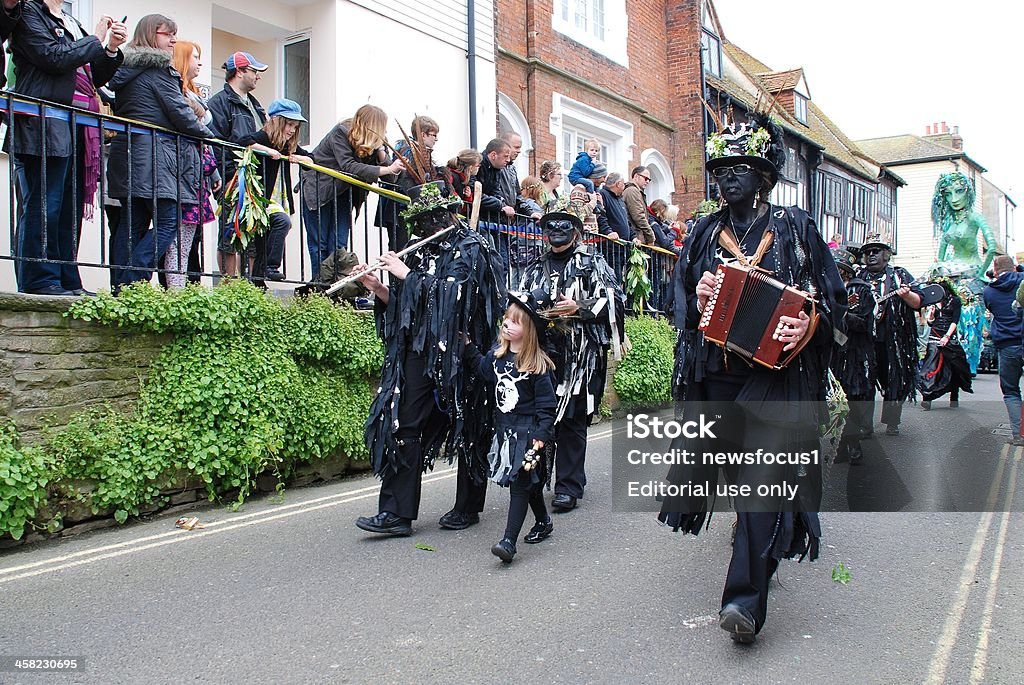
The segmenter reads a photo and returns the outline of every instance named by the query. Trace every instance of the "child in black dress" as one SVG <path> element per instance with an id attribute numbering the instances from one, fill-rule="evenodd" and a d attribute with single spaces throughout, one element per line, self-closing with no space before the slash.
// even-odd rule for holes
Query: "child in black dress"
<path id="1" fill-rule="evenodd" d="M 542 496 L 546 468 L 543 457 L 543 446 L 552 439 L 556 400 L 550 373 L 555 365 L 542 348 L 540 338 L 545 322 L 538 314 L 536 302 L 531 294 L 510 292 L 498 345 L 484 356 L 472 343 L 466 346 L 466 363 L 478 370 L 480 376 L 495 387 L 496 408 L 495 433 L 489 455 L 491 480 L 504 487 L 510 487 L 510 505 L 504 537 L 492 547 L 492 553 L 506 563 L 510 563 L 516 553 L 516 540 L 524 524 L 528 505 L 533 511 L 537 522 L 523 539 L 527 543 L 537 543 L 548 537 L 554 529 Z"/>

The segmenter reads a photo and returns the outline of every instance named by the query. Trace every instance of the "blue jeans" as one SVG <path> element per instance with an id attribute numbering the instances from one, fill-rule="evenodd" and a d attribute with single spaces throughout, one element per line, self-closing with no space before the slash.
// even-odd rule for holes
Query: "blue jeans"
<path id="1" fill-rule="evenodd" d="M 1018 438 L 1021 434 L 1021 420 L 1022 400 L 1020 386 L 1020 382 L 1024 365 L 1024 350 L 1021 345 L 1013 345 L 998 349 L 998 368 L 1000 385 L 1010 422 L 1013 436 Z"/>
<path id="2" fill-rule="evenodd" d="M 322 206 L 315 210 L 310 210 L 303 202 L 302 213 L 311 265 L 311 280 L 317 280 L 321 263 L 340 247 L 348 248 L 352 222 L 351 192 L 336 196 L 334 201 Z"/>
<path id="3" fill-rule="evenodd" d="M 81 188 L 77 191 L 77 202 L 72 202 L 72 186 L 75 181 L 71 174 L 71 157 L 45 157 L 45 179 L 42 156 L 21 155 L 16 158 L 16 173 L 22 196 L 22 210 L 18 218 L 18 228 L 15 246 L 15 256 L 19 258 L 57 260 L 73 262 L 77 259 L 76 247 L 81 214 L 76 205 L 82 205 Z M 77 265 L 22 260 L 16 262 L 16 276 L 20 292 L 32 292 L 49 287 L 60 287 L 70 291 L 82 287 Z M 43 212 L 44 197 L 46 206 Z"/>
<path id="4" fill-rule="evenodd" d="M 142 198 L 133 197 L 128 200 L 127 206 L 122 207 L 120 221 L 115 237 L 111 263 L 116 267 L 129 267 L 114 270 L 114 285 L 125 285 L 137 281 L 149 281 L 153 271 L 162 259 L 167 249 L 177 238 L 179 218 L 179 205 L 175 200 Z M 155 229 L 150 230 L 151 221 Z"/>

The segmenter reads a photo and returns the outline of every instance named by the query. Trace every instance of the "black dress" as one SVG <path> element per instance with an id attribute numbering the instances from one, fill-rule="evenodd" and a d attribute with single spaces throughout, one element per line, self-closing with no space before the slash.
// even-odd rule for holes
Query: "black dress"
<path id="1" fill-rule="evenodd" d="M 937 313 L 932 324 L 925 358 L 918 377 L 918 386 L 922 393 L 923 400 L 930 401 L 951 392 L 951 399 L 956 400 L 960 389 L 973 394 L 969 362 L 959 340 L 959 331 L 954 332 L 943 347 L 938 344 L 941 338 L 945 336 L 951 324 L 959 324 L 962 308 L 961 298 L 954 294 L 949 294 L 937 307 Z"/>

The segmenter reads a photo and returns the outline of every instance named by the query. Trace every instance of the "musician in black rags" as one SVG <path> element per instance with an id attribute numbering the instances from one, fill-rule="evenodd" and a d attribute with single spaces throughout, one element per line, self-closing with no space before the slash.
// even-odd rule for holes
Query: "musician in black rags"
<path id="1" fill-rule="evenodd" d="M 546 332 L 545 350 L 555 363 L 555 391 L 558 402 L 556 414 L 554 446 L 555 476 L 553 509 L 560 512 L 572 511 L 583 496 L 586 483 L 585 465 L 588 427 L 599 408 L 606 381 L 608 353 L 613 349 L 617 358 L 624 333 L 625 297 L 604 257 L 582 244 L 583 222 L 573 213 L 555 211 L 544 214 L 539 223 L 551 250 L 529 263 L 522 277 L 519 289 L 532 293 L 553 324 Z"/>
<path id="2" fill-rule="evenodd" d="M 915 311 L 921 308 L 921 290 L 907 270 L 889 264 L 894 251 L 890 244 L 879 235 L 871 235 L 862 246 L 864 266 L 856 275 L 871 286 L 876 302 L 874 328 L 876 359 L 876 381 L 883 398 L 881 420 L 886 426 L 886 435 L 899 435 L 903 404 L 913 393 L 918 359 Z"/>
<path id="3" fill-rule="evenodd" d="M 859 255 L 852 249 L 844 246 L 831 250 L 848 293 L 848 308 L 846 316 L 847 341 L 836 348 L 832 362 L 832 370 L 846 393 L 850 409 L 837 452 L 837 461 L 847 460 L 853 465 L 861 462 L 863 454 L 860 441 L 871 433 L 873 400 L 875 389 L 875 349 L 873 333 L 875 300 L 869 285 L 855 275 L 859 267 Z"/>
<path id="4" fill-rule="evenodd" d="M 372 533 L 408 536 L 411 532 L 411 521 L 418 517 L 422 471 L 430 469 L 439 454 L 459 461 L 459 480 L 471 479 L 479 485 L 472 491 L 479 499 L 466 505 L 477 517 L 482 509 L 488 469 L 487 455 L 493 431 L 493 394 L 461 366 L 466 336 L 488 349 L 495 341 L 497 320 L 503 312 L 505 275 L 501 261 L 488 240 L 464 224 L 453 213 L 463 204 L 440 181 L 410 188 L 411 203 L 402 213 L 413 233 L 410 243 L 449 229 L 448 233 L 407 255 L 405 263 L 392 251 L 381 256 L 382 268 L 394 277 L 388 287 L 370 273 L 360 280 L 375 295 L 378 330 L 387 348 L 379 388 L 366 423 L 365 436 L 374 473 L 382 480 L 377 516 L 358 518 L 356 526 Z"/>
<path id="5" fill-rule="evenodd" d="M 809 452 L 819 447 L 818 428 L 826 412 L 827 373 L 833 345 L 842 336 L 847 297 L 835 263 L 813 220 L 800 208 L 774 206 L 767 200 L 786 158 L 782 131 L 766 115 L 754 114 L 749 124 L 731 125 L 709 137 L 707 169 L 716 181 L 726 207 L 697 221 L 688 239 L 686 259 L 681 259 L 674 275 L 684 326 L 695 333 L 681 363 L 684 393 L 683 418 L 694 419 L 709 406 L 715 406 L 716 435 L 681 440 L 678 446 L 697 454 L 697 465 L 673 465 L 666 480 L 674 485 L 708 481 L 713 489 L 722 469 L 727 481 L 738 486 L 787 482 L 800 485 L 795 498 L 732 499 L 737 511 L 733 551 L 722 597 L 720 625 L 736 642 L 751 643 L 766 621 L 768 584 L 782 558 L 817 558 L 819 542 L 820 463 L 807 466 L 751 464 L 724 466 L 704 463 L 702 455 L 709 450 L 738 453 L 766 452 L 792 454 Z M 728 259 L 770 272 L 776 280 L 810 294 L 816 301 L 816 317 L 805 310 L 769 324 L 787 351 L 799 350 L 797 356 L 780 370 L 752 363 L 705 338 L 697 326 L 715 291 L 715 270 Z M 697 535 L 708 517 L 708 497 L 683 494 L 663 497 L 660 520 L 676 530 Z"/>

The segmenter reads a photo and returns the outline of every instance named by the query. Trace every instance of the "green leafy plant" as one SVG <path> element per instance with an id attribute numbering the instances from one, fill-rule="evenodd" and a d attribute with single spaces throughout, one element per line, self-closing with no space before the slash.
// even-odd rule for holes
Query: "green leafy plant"
<path id="1" fill-rule="evenodd" d="M 47 487 L 53 476 L 52 465 L 41 450 L 20 446 L 13 422 L 5 418 L 0 421 L 0 535 L 8 534 L 16 540 L 20 539 L 47 501 Z"/>
<path id="2" fill-rule="evenodd" d="M 852 576 L 849 570 L 844 564 L 843 562 L 839 562 L 832 570 L 832 581 L 845 585 L 849 584 L 852 579 Z"/>
<path id="3" fill-rule="evenodd" d="M 633 299 L 633 310 L 638 314 L 643 311 L 646 301 L 654 289 L 647 274 L 647 264 L 650 260 L 649 256 L 643 253 L 637 246 L 633 246 L 627 265 L 626 272 L 624 276 L 624 292 Z"/>
<path id="4" fill-rule="evenodd" d="M 671 398 L 671 386 L 674 361 L 675 331 L 666 320 L 642 316 L 626 318 L 625 329 L 632 347 L 619 363 L 613 378 L 614 387 L 620 398 L 626 405 L 641 406 L 655 406 L 667 403 Z"/>

